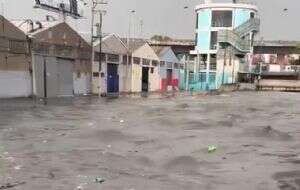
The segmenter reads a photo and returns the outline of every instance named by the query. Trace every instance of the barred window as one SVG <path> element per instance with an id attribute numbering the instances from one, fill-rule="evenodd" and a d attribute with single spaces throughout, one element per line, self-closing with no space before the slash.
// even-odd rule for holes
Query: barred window
<path id="1" fill-rule="evenodd" d="M 133 63 L 136 64 L 140 64 L 140 58 L 137 57 L 133 57 Z"/>
<path id="2" fill-rule="evenodd" d="M 167 68 L 170 68 L 171 70 L 173 63 L 171 62 L 167 62 Z"/>
<path id="3" fill-rule="evenodd" d="M 113 54 L 107 54 L 107 60 L 110 62 L 119 62 L 120 58 L 119 55 Z"/>
<path id="4" fill-rule="evenodd" d="M 99 61 L 99 53 L 98 52 L 94 54 L 94 61 Z M 101 61 L 106 61 L 106 54 L 102 53 L 101 54 Z"/>
<path id="5" fill-rule="evenodd" d="M 158 66 L 158 61 L 154 60 L 152 60 L 152 66 Z"/>
<path id="6" fill-rule="evenodd" d="M 147 59 L 142 59 L 142 64 L 145 65 L 150 65 L 151 60 Z"/>

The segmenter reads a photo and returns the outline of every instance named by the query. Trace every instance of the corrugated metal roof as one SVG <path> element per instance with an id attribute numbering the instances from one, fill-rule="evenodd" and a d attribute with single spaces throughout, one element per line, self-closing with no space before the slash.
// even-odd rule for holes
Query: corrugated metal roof
<path id="1" fill-rule="evenodd" d="M 121 38 L 122 41 L 125 45 L 126 43 L 127 49 L 128 47 L 129 52 L 133 53 L 136 50 L 146 44 L 147 44 L 147 41 L 145 39 L 131 38 L 129 40 L 126 38 Z"/>
<path id="2" fill-rule="evenodd" d="M 170 47 L 160 46 L 151 46 L 152 48 L 159 57 L 162 57 L 165 53 L 166 52 L 170 49 L 172 49 Z"/>
<path id="3" fill-rule="evenodd" d="M 55 26 L 63 22 L 59 21 L 45 21 L 29 20 L 11 20 L 10 22 L 12 23 L 26 34 L 28 35 L 32 35 L 33 36 L 39 33 Z M 42 24 L 41 25 L 41 27 L 40 27 L 38 23 Z M 32 24 L 34 25 L 31 25 L 31 21 L 32 21 Z"/>
<path id="4" fill-rule="evenodd" d="M 103 36 L 102 45 L 102 52 L 104 53 L 117 54 L 124 55 L 128 53 L 128 50 L 126 46 L 117 35 L 113 34 L 106 34 Z M 97 43 L 96 41 L 95 50 L 97 52 L 99 52 L 99 39 Z"/>

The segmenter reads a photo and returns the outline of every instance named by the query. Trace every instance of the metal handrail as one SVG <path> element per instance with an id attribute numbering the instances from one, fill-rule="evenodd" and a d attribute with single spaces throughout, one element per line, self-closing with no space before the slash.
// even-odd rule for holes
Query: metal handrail
<path id="1" fill-rule="evenodd" d="M 221 30 L 223 31 L 219 31 L 218 36 L 218 42 L 221 43 L 228 43 L 232 45 L 240 51 L 243 52 L 249 52 L 250 50 L 250 41 L 246 40 L 244 40 L 237 34 L 233 31 L 229 30 Z"/>
<path id="2" fill-rule="evenodd" d="M 258 32 L 260 28 L 259 29 L 260 23 L 260 19 L 258 18 L 252 18 L 250 19 L 241 25 L 239 26 L 235 29 L 233 30 L 239 35 L 241 36 L 239 37 L 242 37 L 248 34 L 249 32 L 254 31 Z"/>

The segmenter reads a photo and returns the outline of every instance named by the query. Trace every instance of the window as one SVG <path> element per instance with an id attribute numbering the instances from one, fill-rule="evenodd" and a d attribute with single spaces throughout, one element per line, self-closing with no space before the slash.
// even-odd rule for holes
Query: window
<path id="1" fill-rule="evenodd" d="M 81 78 L 81 72 L 79 71 L 77 71 L 77 78 Z"/>
<path id="2" fill-rule="evenodd" d="M 255 16 L 255 13 L 253 12 L 250 13 L 250 17 L 252 20 Z"/>
<path id="3" fill-rule="evenodd" d="M 204 72 L 200 72 L 199 75 L 199 82 L 206 82 L 206 73 Z"/>
<path id="4" fill-rule="evenodd" d="M 160 61 L 160 67 L 164 67 L 165 66 L 165 62 L 164 61 Z"/>
<path id="5" fill-rule="evenodd" d="M 184 69 L 184 64 L 180 64 L 180 69 L 184 70 L 182 69 Z"/>
<path id="6" fill-rule="evenodd" d="M 151 60 L 147 59 L 142 59 L 142 64 L 145 65 L 150 65 Z"/>
<path id="7" fill-rule="evenodd" d="M 125 54 L 122 58 L 122 62 L 125 66 L 126 65 L 128 60 L 127 61 L 128 58 Z"/>
<path id="8" fill-rule="evenodd" d="M 210 57 L 210 70 L 216 70 L 217 66 L 217 63 L 216 54 L 211 54 Z"/>
<path id="9" fill-rule="evenodd" d="M 97 52 L 95 52 L 94 57 L 94 61 L 99 61 L 99 53 Z M 106 61 L 106 56 L 103 52 L 101 55 L 101 61 Z"/>
<path id="10" fill-rule="evenodd" d="M 99 72 L 93 72 L 93 77 L 99 77 Z"/>
<path id="11" fill-rule="evenodd" d="M 200 28 L 199 27 L 199 14 L 197 14 L 196 19 L 196 29 Z"/>
<path id="12" fill-rule="evenodd" d="M 167 62 L 167 68 L 173 69 L 172 68 L 173 63 L 171 62 Z"/>
<path id="13" fill-rule="evenodd" d="M 198 46 L 198 31 L 195 36 L 195 45 Z"/>
<path id="14" fill-rule="evenodd" d="M 210 48 L 212 50 L 216 50 L 217 48 L 217 38 L 218 32 L 216 31 L 212 31 L 211 33 Z"/>
<path id="15" fill-rule="evenodd" d="M 209 83 L 214 83 L 216 80 L 216 74 L 214 73 L 210 73 L 209 76 Z"/>
<path id="16" fill-rule="evenodd" d="M 233 18 L 232 14 L 232 11 L 212 11 L 212 27 L 231 27 L 232 25 L 232 19 L 233 21 L 232 16 Z"/>
<path id="17" fill-rule="evenodd" d="M 110 62 L 119 62 L 120 57 L 118 56 L 120 55 L 112 54 L 107 54 L 107 60 Z"/>
<path id="18" fill-rule="evenodd" d="M 155 73 L 154 72 L 154 68 L 152 66 L 150 69 L 151 74 Z"/>
<path id="19" fill-rule="evenodd" d="M 133 63 L 136 64 L 140 64 L 140 58 L 137 57 L 133 57 Z"/>
<path id="20" fill-rule="evenodd" d="M 178 69 L 179 68 L 179 64 L 178 63 L 174 63 L 174 69 Z"/>
<path id="21" fill-rule="evenodd" d="M 156 66 L 154 67 L 158 66 L 158 61 L 154 60 L 152 60 L 152 66 Z"/>
<path id="22" fill-rule="evenodd" d="M 207 59 L 207 54 L 201 54 L 200 57 L 200 65 L 199 70 L 206 70 L 207 66 L 207 62 L 208 58 Z"/>

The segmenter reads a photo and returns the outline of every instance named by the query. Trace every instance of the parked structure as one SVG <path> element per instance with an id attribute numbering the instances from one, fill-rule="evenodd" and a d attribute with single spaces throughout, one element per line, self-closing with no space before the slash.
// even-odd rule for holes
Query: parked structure
<path id="1" fill-rule="evenodd" d="M 190 66 L 188 70 L 188 82 L 187 80 L 188 89 L 198 91 L 219 89 L 224 84 L 236 83 L 237 79 L 237 74 L 240 69 L 240 64 L 245 63 L 245 55 L 251 52 L 253 44 L 253 40 L 256 33 L 259 29 L 259 20 L 257 17 L 257 7 L 254 5 L 246 3 L 236 3 L 233 0 L 233 3 L 213 3 L 207 2 L 196 7 L 197 16 L 196 37 L 196 42 L 195 49 L 190 53 L 198 57 L 197 58 L 193 66 Z"/>
<path id="2" fill-rule="evenodd" d="M 129 61 L 130 69 L 129 76 L 130 74 L 129 81 L 129 85 L 130 93 L 151 92 L 158 92 L 160 89 L 159 66 L 159 58 L 155 52 L 147 42 L 143 39 L 122 39 L 123 42 L 126 43 L 129 51 Z"/>
<path id="3" fill-rule="evenodd" d="M 255 43 L 253 53 L 254 51 L 251 61 L 251 65 L 250 67 L 254 73 L 258 76 L 257 88 L 261 90 L 281 90 L 296 91 L 300 91 L 300 57 L 299 42 L 293 41 L 260 41 Z"/>
<path id="4" fill-rule="evenodd" d="M 93 66 L 93 93 L 96 94 L 100 93 L 102 95 L 117 95 L 121 93 L 129 92 L 129 84 L 130 68 L 130 64 L 127 64 L 127 60 L 128 50 L 126 46 L 118 36 L 114 34 L 104 35 L 102 43 L 101 68 L 100 66 L 101 71 L 99 75 L 99 61 L 100 55 L 99 50 L 100 52 L 99 41 L 94 48 L 95 52 L 95 58 Z"/>
<path id="5" fill-rule="evenodd" d="M 283 73 L 300 71 L 300 51 L 299 47 L 300 42 L 294 41 L 259 41 L 254 43 L 253 54 L 251 61 L 251 70 L 258 73 L 261 68 L 261 72 L 265 73 L 276 72 L 285 72 Z"/>
<path id="6" fill-rule="evenodd" d="M 88 43 L 84 41 L 84 39 L 65 22 L 51 21 L 49 20 L 41 22 L 39 21 L 25 20 L 23 21 L 13 21 L 14 25 L 23 31 L 31 40 L 30 47 L 31 51 L 33 78 L 33 94 L 38 97 L 52 97 L 69 96 L 87 94 L 91 92 L 91 48 Z"/>
<path id="7" fill-rule="evenodd" d="M 2 16 L 0 14 L 0 98 L 26 97 L 30 96 L 32 94 L 31 67 L 31 62 L 27 40 L 26 35 L 20 30 L 16 27 L 10 22 Z"/>
<path id="8" fill-rule="evenodd" d="M 162 41 L 148 40 L 148 44 L 149 43 L 151 47 L 162 47 L 160 48 L 166 47 L 170 47 L 176 56 L 179 62 L 179 89 L 182 90 L 186 90 L 186 86 L 187 76 L 185 71 L 188 66 L 189 65 L 193 65 L 195 56 L 190 54 L 190 51 L 194 49 L 195 45 L 195 44 L 194 40 L 179 40 L 173 39 L 170 41 Z"/>
<path id="9" fill-rule="evenodd" d="M 160 62 L 159 67 L 160 87 L 160 91 L 163 92 L 174 90 L 179 90 L 179 85 L 180 69 L 180 65 L 179 61 L 174 53 L 170 47 L 155 46 L 151 46 L 159 58 Z"/>

